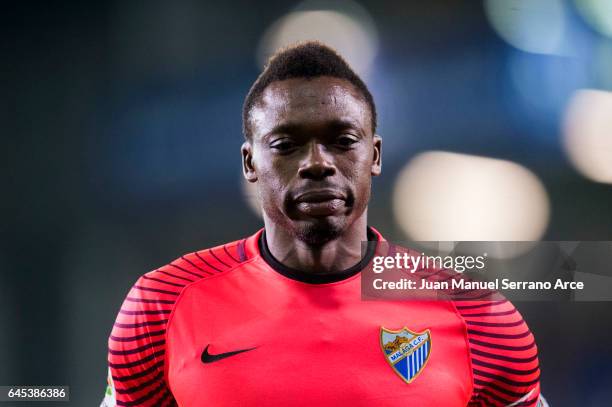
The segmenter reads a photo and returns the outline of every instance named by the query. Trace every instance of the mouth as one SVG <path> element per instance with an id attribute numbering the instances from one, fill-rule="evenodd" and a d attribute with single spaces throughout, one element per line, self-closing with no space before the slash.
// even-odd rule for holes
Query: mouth
<path id="1" fill-rule="evenodd" d="M 343 200 L 345 199 L 344 195 L 337 191 L 328 189 L 323 189 L 321 190 L 310 190 L 302 193 L 296 196 L 295 201 L 299 202 L 314 203 L 323 202 L 332 200 L 337 199 Z"/>
<path id="2" fill-rule="evenodd" d="M 301 212 L 306 215 L 317 217 L 331 216 L 340 213 L 344 208 L 346 203 L 346 199 L 344 195 L 338 191 L 326 189 L 327 190 L 313 190 L 307 191 L 296 196 L 295 201 L 297 204 L 297 209 Z"/>

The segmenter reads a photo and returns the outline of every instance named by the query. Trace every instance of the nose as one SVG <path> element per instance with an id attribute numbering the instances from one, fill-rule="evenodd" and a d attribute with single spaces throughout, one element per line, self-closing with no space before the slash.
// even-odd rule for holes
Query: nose
<path id="1" fill-rule="evenodd" d="M 325 150 L 325 146 L 316 142 L 312 142 L 308 149 L 307 155 L 303 160 L 301 165 L 298 171 L 298 175 L 302 178 L 316 180 L 320 180 L 333 175 L 336 173 L 336 168 Z"/>

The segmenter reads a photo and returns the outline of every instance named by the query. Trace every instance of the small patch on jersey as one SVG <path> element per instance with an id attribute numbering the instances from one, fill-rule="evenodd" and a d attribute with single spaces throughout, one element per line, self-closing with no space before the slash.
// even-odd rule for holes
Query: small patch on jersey
<path id="1" fill-rule="evenodd" d="M 107 386 L 104 398 L 100 406 L 101 407 L 116 407 L 116 401 L 115 390 L 111 372 L 109 367 L 107 382 Z"/>
<path id="2" fill-rule="evenodd" d="M 405 327 L 400 330 L 391 330 L 381 327 L 380 334 L 380 344 L 385 358 L 395 373 L 407 383 L 411 383 L 424 369 L 429 359 L 431 352 L 431 335 L 429 330 L 420 333 L 414 332 Z"/>

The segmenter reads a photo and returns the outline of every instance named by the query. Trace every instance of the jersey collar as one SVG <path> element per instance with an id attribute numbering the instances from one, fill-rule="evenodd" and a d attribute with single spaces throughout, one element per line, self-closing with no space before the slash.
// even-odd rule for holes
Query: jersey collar
<path id="1" fill-rule="evenodd" d="M 375 254 L 377 246 L 376 242 L 385 241 L 381 234 L 377 230 L 372 227 L 368 227 L 368 239 L 369 243 L 364 257 L 356 264 L 349 268 L 338 273 L 328 274 L 314 274 L 291 268 L 283 264 L 275 258 L 269 251 L 265 238 L 265 229 L 261 229 L 253 235 L 243 241 L 243 249 L 247 258 L 259 255 L 273 270 L 286 277 L 301 282 L 313 284 L 324 284 L 338 282 L 349 278 L 355 275 L 365 268 L 372 259 Z"/>

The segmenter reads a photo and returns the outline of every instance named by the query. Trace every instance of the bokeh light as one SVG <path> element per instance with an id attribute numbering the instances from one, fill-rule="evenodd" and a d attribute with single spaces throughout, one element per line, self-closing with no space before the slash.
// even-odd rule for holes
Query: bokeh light
<path id="1" fill-rule="evenodd" d="M 531 171 L 510 161 L 446 152 L 433 151 L 420 154 L 409 162 L 399 175 L 394 190 L 393 207 L 396 220 L 404 232 L 412 239 L 418 241 L 524 241 L 541 239 L 549 220 L 549 199 L 541 182 Z"/>
<path id="2" fill-rule="evenodd" d="M 612 91 L 612 41 L 605 39 L 601 39 L 594 49 L 593 61 L 591 65 L 592 73 L 596 81 L 597 88 L 608 90 Z"/>
<path id="3" fill-rule="evenodd" d="M 612 2 L 608 0 L 575 0 L 575 3 L 579 12 L 588 23 L 597 31 L 605 36 L 612 37 Z"/>
<path id="4" fill-rule="evenodd" d="M 491 25 L 500 37 L 513 46 L 523 51 L 540 54 L 560 54 L 563 44 L 566 21 L 564 5 L 561 0 L 484 0 L 484 7 L 486 15 Z"/>
<path id="5" fill-rule="evenodd" d="M 572 96 L 565 113 L 563 127 L 563 145 L 570 160 L 577 170 L 586 177 L 595 181 L 605 183 L 612 183 L 612 93 L 598 90 L 579 90 Z"/>
<path id="6" fill-rule="evenodd" d="M 356 71 L 362 75 L 367 75 L 377 52 L 378 44 L 378 34 L 373 21 L 365 10 L 354 2 L 347 1 L 331 2 L 324 3 L 311 1 L 302 3 L 292 12 L 284 16 L 270 26 L 260 41 L 258 52 L 258 62 L 262 67 L 269 57 L 278 49 L 301 41 L 318 40 L 334 48 L 343 55 Z"/>
<path id="7" fill-rule="evenodd" d="M 531 117 L 540 120 L 549 119 L 555 126 L 558 122 L 558 116 L 575 90 L 585 86 L 592 74 L 588 68 L 576 58 L 557 56 L 540 56 L 519 52 L 513 52 L 508 59 L 508 70 L 510 82 L 516 91 L 522 106 Z M 553 135 L 556 143 L 557 136 Z"/>

